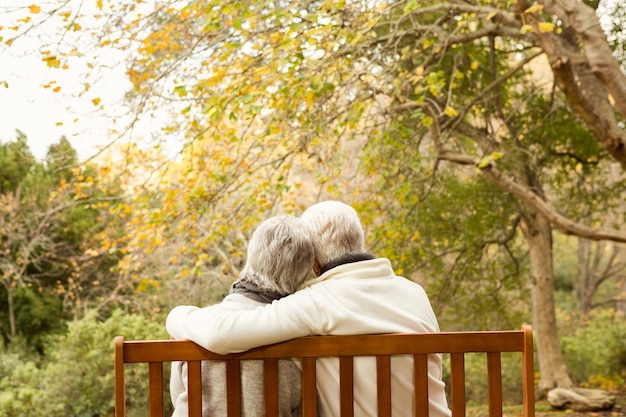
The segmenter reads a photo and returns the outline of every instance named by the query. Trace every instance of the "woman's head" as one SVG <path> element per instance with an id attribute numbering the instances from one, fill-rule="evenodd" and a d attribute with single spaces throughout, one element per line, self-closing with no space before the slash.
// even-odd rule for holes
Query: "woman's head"
<path id="1" fill-rule="evenodd" d="M 244 270 L 247 279 L 255 282 L 259 287 L 278 292 L 283 295 L 293 293 L 304 283 L 312 269 L 314 261 L 314 251 L 308 230 L 303 221 L 295 217 L 286 215 L 273 217 L 262 222 L 254 232 L 248 245 L 247 260 Z"/>

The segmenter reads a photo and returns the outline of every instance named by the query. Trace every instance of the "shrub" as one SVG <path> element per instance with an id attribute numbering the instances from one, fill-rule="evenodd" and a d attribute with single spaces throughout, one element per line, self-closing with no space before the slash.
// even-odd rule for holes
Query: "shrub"
<path id="1" fill-rule="evenodd" d="M 141 316 L 127 314 L 117 311 L 104 322 L 98 321 L 94 313 L 88 314 L 84 319 L 70 323 L 66 335 L 54 338 L 47 350 L 49 361 L 43 372 L 43 396 L 47 403 L 54 405 L 55 413 L 47 413 L 48 417 L 63 416 L 98 416 L 112 415 L 114 408 L 114 349 L 113 340 L 115 336 L 120 335 L 130 339 L 141 339 L 162 338 L 166 336 L 164 322 L 153 322 Z M 130 409 L 136 402 L 136 392 L 147 385 L 147 369 L 137 369 L 127 375 L 127 403 Z"/>
<path id="2" fill-rule="evenodd" d="M 626 321 L 623 313 L 610 309 L 594 310 L 589 316 L 576 330 L 573 335 L 562 336 L 561 341 L 564 358 L 572 377 L 577 384 L 607 389 L 623 385 L 623 381 L 626 376 Z"/>

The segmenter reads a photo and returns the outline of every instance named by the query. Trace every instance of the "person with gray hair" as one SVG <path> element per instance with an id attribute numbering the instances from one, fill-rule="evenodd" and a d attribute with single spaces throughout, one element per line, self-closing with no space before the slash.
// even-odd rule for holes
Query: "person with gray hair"
<path id="1" fill-rule="evenodd" d="M 248 245 L 246 263 L 238 278 L 233 284 L 230 292 L 221 303 L 207 308 L 219 308 L 225 312 L 249 311 L 295 292 L 305 281 L 311 272 L 314 261 L 314 251 L 307 228 L 302 220 L 292 216 L 276 216 L 262 222 L 254 232 Z M 225 364 L 218 362 L 203 361 L 201 365 L 202 373 L 202 416 L 207 417 L 215 417 L 226 416 L 226 395 Z M 243 361 L 242 366 L 242 417 L 264 417 L 263 368 L 263 361 Z M 301 415 L 301 371 L 293 361 L 281 360 L 279 364 L 279 412 L 281 417 L 297 417 Z M 173 362 L 170 381 L 170 394 L 174 408 L 173 417 L 186 417 L 188 413 L 187 378 L 187 366 L 185 362 Z"/>
<path id="2" fill-rule="evenodd" d="M 231 313 L 217 309 L 204 309 L 192 306 L 178 306 L 169 313 L 167 320 L 167 330 L 173 337 L 189 339 L 208 349 L 221 354 L 232 353 L 308 335 L 349 335 L 366 334 L 439 332 L 438 322 L 427 295 L 420 285 L 395 274 L 388 259 L 375 257 L 364 250 L 365 235 L 357 213 L 352 207 L 337 201 L 326 201 L 310 206 L 301 216 L 310 233 L 315 251 L 314 274 L 318 277 L 306 283 L 306 287 L 273 303 L 254 310 Z M 356 358 L 354 364 L 354 416 L 367 417 L 377 415 L 376 366 L 374 358 Z M 406 356 L 392 357 L 392 416 L 397 417 L 414 417 L 412 359 Z M 317 360 L 317 384 L 320 417 L 334 417 L 340 415 L 338 363 L 336 357 Z M 429 355 L 428 362 L 429 417 L 450 417 L 442 375 L 441 355 Z"/>

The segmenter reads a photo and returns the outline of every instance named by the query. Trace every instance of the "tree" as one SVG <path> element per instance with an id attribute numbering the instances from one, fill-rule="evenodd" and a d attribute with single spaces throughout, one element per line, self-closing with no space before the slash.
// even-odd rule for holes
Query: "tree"
<path id="1" fill-rule="evenodd" d="M 0 195 L 0 280 L 2 286 L 2 295 L 6 300 L 2 321 L 3 337 L 9 341 L 16 341 L 19 335 L 30 341 L 43 335 L 37 333 L 58 329 L 60 318 L 78 304 L 80 311 L 86 307 L 80 304 L 81 280 L 87 280 L 93 285 L 95 270 L 109 270 L 104 256 L 90 256 L 95 245 L 91 238 L 107 224 L 101 220 L 100 202 L 118 198 L 105 192 L 96 185 L 93 177 L 86 176 L 91 168 L 79 169 L 76 165 L 76 153 L 64 138 L 50 148 L 45 162 L 36 162 L 27 147 L 24 136 L 18 136 L 17 141 L 0 145 L 0 154 L 16 164 L 7 163 L 0 168 L 0 177 L 4 178 L 5 187 Z M 101 262 L 90 262 L 96 265 L 89 269 L 89 261 L 95 257 Z M 18 310 L 23 312 L 19 322 L 16 316 Z M 73 299 L 68 306 L 67 294 Z"/>
<path id="2" fill-rule="evenodd" d="M 154 14 L 167 23 L 143 38 L 142 57 L 129 71 L 139 93 L 160 91 L 159 98 L 184 99 L 180 109 L 182 117 L 201 131 L 228 117 L 262 117 L 269 129 L 262 137 L 264 147 L 279 140 L 273 132 L 288 132 L 292 138 L 286 149 L 299 149 L 311 155 L 323 155 L 337 143 L 330 136 L 375 136 L 394 124 L 408 125 L 414 132 L 413 137 L 436 163 L 435 170 L 446 162 L 478 167 L 477 173 L 518 199 L 519 230 L 529 251 L 534 323 L 537 332 L 542 389 L 572 385 L 560 353 L 554 311 L 552 257 L 552 227 L 587 238 L 625 241 L 623 232 L 587 227 L 575 213 L 569 216 L 554 209 L 547 183 L 553 181 L 550 170 L 541 170 L 547 161 L 562 166 L 561 173 L 571 173 L 577 162 L 589 165 L 606 152 L 624 167 L 624 135 L 614 111 L 624 112 L 620 99 L 624 81 L 592 9 L 575 2 L 545 2 L 537 7 L 520 3 L 511 13 L 494 1 L 479 5 L 460 3 L 393 3 L 386 7 L 322 3 L 290 8 L 256 2 L 220 7 L 190 2 L 181 9 L 156 9 Z M 541 66 L 540 56 L 546 56 L 559 91 L 531 80 Z M 175 60 L 186 62 L 190 72 L 176 72 L 175 78 L 186 82 L 175 85 L 172 69 L 160 48 L 168 51 Z M 210 23 L 198 35 L 186 22 L 197 14 Z M 561 140 L 554 128 L 562 120 L 574 135 L 573 141 Z M 224 26 L 210 16 L 218 12 L 229 17 Z M 196 62 L 192 49 L 212 51 Z M 572 108 L 580 115 L 578 120 L 567 115 Z M 607 96 L 611 92 L 615 107 Z"/>
<path id="3" fill-rule="evenodd" d="M 498 240 L 520 236 L 529 254 L 530 287 L 541 374 L 540 389 L 571 385 L 558 343 L 553 291 L 553 230 L 593 240 L 626 241 L 625 232 L 591 222 L 588 211 L 563 209 L 563 177 L 591 167 L 604 167 L 613 161 L 626 169 L 626 134 L 620 122 L 626 113 L 626 83 L 593 9 L 575 0 L 542 0 L 536 6 L 520 0 L 512 9 L 509 2 L 342 2 L 279 3 L 266 1 L 227 2 L 190 0 L 184 3 L 157 2 L 150 11 L 124 2 L 104 9 L 99 2 L 99 18 L 116 23 L 97 42 L 136 53 L 128 69 L 136 118 L 166 109 L 171 120 L 160 125 L 166 134 L 181 133 L 190 172 L 164 195 L 163 205 L 146 211 L 135 220 L 149 231 L 158 219 L 194 220 L 194 205 L 185 200 L 196 193 L 206 201 L 206 212 L 221 216 L 223 209 L 236 203 L 230 193 L 245 190 L 247 207 L 217 225 L 237 226 L 238 215 L 263 212 L 283 197 L 283 185 L 295 187 L 299 182 L 289 175 L 296 163 L 303 163 L 321 192 L 337 196 L 347 185 L 352 194 L 343 199 L 357 200 L 374 181 L 338 183 L 335 176 L 354 155 L 340 154 L 349 140 L 396 141 L 391 132 L 401 132 L 408 140 L 398 151 L 414 157 L 394 159 L 407 172 L 432 176 L 450 172 L 467 178 L 473 186 L 479 177 L 507 196 L 501 199 L 515 208 L 499 226 Z M 386 196 L 398 197 L 408 176 L 401 171 L 386 194 L 376 194 L 375 204 Z M 254 186 L 260 172 L 267 176 L 270 196 Z M 379 205 L 412 213 L 402 200 Z M 619 182 L 607 188 L 609 196 L 623 198 Z M 258 211 L 251 202 L 258 194 L 264 197 Z M 68 59 L 59 53 L 53 60 L 61 65 Z M 137 248 L 145 247 L 145 239 L 134 242 Z M 594 211 L 605 203 L 593 202 Z M 496 246 L 506 252 L 506 244 Z"/>

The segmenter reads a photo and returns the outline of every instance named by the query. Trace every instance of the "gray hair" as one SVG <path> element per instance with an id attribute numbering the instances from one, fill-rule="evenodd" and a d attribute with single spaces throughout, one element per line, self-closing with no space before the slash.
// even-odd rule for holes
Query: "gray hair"
<path id="1" fill-rule="evenodd" d="M 314 250 L 307 227 L 302 220 L 292 216 L 285 215 L 272 217 L 262 222 L 254 232 L 248 245 L 246 265 L 242 273 L 255 282 L 259 287 L 285 295 L 293 293 L 304 283 L 312 269 L 314 261 Z"/>
<path id="2" fill-rule="evenodd" d="M 322 268 L 329 262 L 345 255 L 364 252 L 364 231 L 357 213 L 350 205 L 337 201 L 325 201 L 313 205 L 306 209 L 301 218 L 307 225 L 315 251 L 315 257 Z"/>

